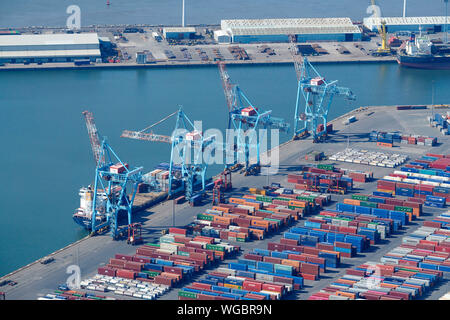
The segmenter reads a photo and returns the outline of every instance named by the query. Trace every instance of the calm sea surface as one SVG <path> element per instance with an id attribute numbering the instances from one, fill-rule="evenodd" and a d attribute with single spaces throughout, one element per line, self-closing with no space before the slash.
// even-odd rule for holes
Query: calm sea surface
<path id="1" fill-rule="evenodd" d="M 73 222 L 71 216 L 79 201 L 78 188 L 93 181 L 94 165 L 87 133 L 81 112 L 87 109 L 93 111 L 99 132 L 106 137 L 123 160 L 150 170 L 157 164 L 169 160 L 170 145 L 148 143 L 119 138 L 123 129 L 141 129 L 167 115 L 182 105 L 191 120 L 203 120 L 203 127 L 223 129 L 226 125 L 226 106 L 217 68 L 180 68 L 145 70 L 72 70 L 0 72 L 0 139 L 1 143 L 0 162 L 0 276 L 7 273 L 83 237 L 86 233 Z M 395 64 L 374 65 L 364 64 L 332 64 L 318 66 L 319 71 L 328 79 L 339 79 L 340 85 L 350 87 L 357 96 L 357 101 L 350 104 L 337 98 L 330 112 L 330 118 L 334 118 L 358 106 L 402 104 L 422 104 L 431 102 L 431 82 L 435 79 L 436 89 L 435 103 L 450 103 L 450 72 L 402 69 Z M 111 0 L 112 4 L 109 9 L 100 1 L 0 1 L 0 26 L 52 25 L 65 25 L 65 8 L 70 4 L 78 4 L 82 10 L 82 24 L 137 23 L 178 24 L 180 1 L 127 1 Z M 187 23 L 219 23 L 221 18 L 239 18 L 349 16 L 355 20 L 365 16 L 366 1 L 305 1 L 277 1 L 273 0 L 243 1 L 232 0 L 226 1 L 187 0 Z M 228 67 L 232 79 L 239 84 L 253 103 L 292 123 L 296 93 L 296 80 L 293 67 L 288 66 Z M 421 1 L 409 0 L 409 14 L 440 14 L 441 4 L 439 0 L 420 5 Z M 391 15 L 400 14 L 403 1 L 379 1 L 385 13 Z M 160 128 L 161 133 L 169 134 L 172 124 Z M 289 135 L 282 135 L 283 140 L 289 139 Z"/>

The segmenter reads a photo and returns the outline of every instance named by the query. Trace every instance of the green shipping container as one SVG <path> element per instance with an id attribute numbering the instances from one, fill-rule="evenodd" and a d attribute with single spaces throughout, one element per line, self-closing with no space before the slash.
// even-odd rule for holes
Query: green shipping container
<path id="1" fill-rule="evenodd" d="M 377 203 L 364 201 L 360 201 L 360 206 L 370 207 L 373 208 L 377 208 Z"/>
<path id="2" fill-rule="evenodd" d="M 288 201 L 293 200 L 289 198 L 276 197 L 275 199 L 277 200 Z"/>
<path id="3" fill-rule="evenodd" d="M 243 238 L 238 238 L 237 236 L 236 241 L 239 242 L 244 242 L 247 241 Z"/>
<path id="4" fill-rule="evenodd" d="M 366 201 L 368 201 L 368 198 L 370 197 L 363 195 L 352 195 L 352 199 Z"/>
<path id="5" fill-rule="evenodd" d="M 193 292 L 189 292 L 180 290 L 178 293 L 179 298 L 180 297 L 184 297 L 193 299 L 197 299 L 197 294 Z"/>
<path id="6" fill-rule="evenodd" d="M 298 199 L 296 200 L 300 200 L 307 201 L 313 203 L 315 203 L 315 197 L 299 196 L 295 197 Z"/>
<path id="7" fill-rule="evenodd" d="M 215 245 L 211 244 L 206 244 L 206 249 L 211 250 L 217 251 L 221 251 L 224 252 L 225 250 L 226 249 L 222 246 Z"/>
<path id="8" fill-rule="evenodd" d="M 437 172 L 434 170 L 421 169 L 420 171 L 419 169 L 419 173 L 424 174 L 432 175 L 436 175 Z"/>
<path id="9" fill-rule="evenodd" d="M 266 202 L 271 203 L 272 203 L 272 197 L 264 196 L 257 196 L 256 199 L 258 201 Z"/>
<path id="10" fill-rule="evenodd" d="M 202 220 L 213 221 L 214 217 L 212 216 L 210 216 L 202 214 L 198 214 L 197 217 L 197 219 Z"/>
<path id="11" fill-rule="evenodd" d="M 280 226 L 281 224 L 281 220 L 269 218 L 264 218 L 264 220 L 275 222 L 277 222 L 277 225 Z"/>
<path id="12" fill-rule="evenodd" d="M 189 256 L 189 253 L 188 252 L 178 251 L 177 254 L 183 256 Z"/>
<path id="13" fill-rule="evenodd" d="M 147 274 L 151 277 L 155 277 L 159 275 L 160 273 L 155 271 L 151 271 L 143 270 L 145 271 L 140 271 Z"/>
<path id="14" fill-rule="evenodd" d="M 146 243 L 147 246 L 151 246 L 159 248 L 160 246 L 160 244 L 150 243 Z"/>
<path id="15" fill-rule="evenodd" d="M 413 208 L 401 206 L 395 206 L 395 209 L 393 210 L 397 211 L 401 211 L 411 213 L 413 212 Z"/>
<path id="16" fill-rule="evenodd" d="M 293 267 L 288 265 L 276 264 L 274 264 L 274 269 L 277 270 L 292 271 L 293 269 Z"/>
<path id="17" fill-rule="evenodd" d="M 334 170 L 334 166 L 330 164 L 318 164 L 317 167 L 319 169 L 332 171 Z"/>

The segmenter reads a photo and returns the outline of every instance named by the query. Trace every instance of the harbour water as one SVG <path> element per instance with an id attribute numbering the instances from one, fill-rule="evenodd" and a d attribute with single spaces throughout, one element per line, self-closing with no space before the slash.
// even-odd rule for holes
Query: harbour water
<path id="1" fill-rule="evenodd" d="M 96 24 L 128 24 L 181 25 L 181 0 L 110 0 L 110 6 L 106 5 L 106 0 L 91 1 L 87 0 L 40 0 L 36 1 L 16 0 L 14 1 L 0 1 L 0 27 L 49 26 L 65 26 L 67 17 L 66 8 L 70 5 L 78 5 L 81 10 L 81 24 L 85 26 Z M 213 0 L 186 0 L 185 24 L 219 24 L 221 19 L 291 18 L 308 17 L 347 17 L 361 21 L 363 17 L 370 16 L 365 11 L 370 4 L 370 0 L 319 0 L 315 1 L 305 0 L 229 0 L 225 1 Z M 407 16 L 444 15 L 444 8 L 443 1 L 437 0 L 430 1 L 414 0 L 408 0 Z M 377 0 L 377 4 L 381 7 L 383 16 L 401 16 L 403 11 L 403 0 Z"/>
<path id="2" fill-rule="evenodd" d="M 0 160 L 2 171 L 0 211 L 0 276 L 81 238 L 86 233 L 73 223 L 71 216 L 79 201 L 78 187 L 91 183 L 94 177 L 94 163 L 84 122 L 81 112 L 87 109 L 93 111 L 100 134 L 107 136 L 110 143 L 124 160 L 136 165 L 142 165 L 149 170 L 156 164 L 169 160 L 170 145 L 119 138 L 123 129 L 141 129 L 174 111 L 181 104 L 191 120 L 203 120 L 203 128 L 224 128 L 226 124 L 226 106 L 217 67 L 183 68 L 132 70 L 65 70 L 43 71 L 12 71 L 0 73 L 0 96 L 2 115 L 0 130 L 3 151 Z M 336 97 L 330 112 L 331 119 L 359 106 L 431 103 L 432 80 L 435 80 L 435 103 L 449 103 L 450 72 L 417 70 L 400 68 L 395 64 L 331 64 L 318 66 L 319 71 L 329 79 L 339 79 L 339 85 L 350 87 L 357 96 L 357 101 L 350 103 Z M 241 66 L 229 67 L 230 76 L 238 83 L 255 105 L 268 110 L 292 123 L 296 94 L 296 79 L 293 67 L 285 66 Z M 175 121 L 170 121 L 155 132 L 169 135 Z M 288 139 L 290 135 L 281 135 L 282 140 Z"/>
<path id="3" fill-rule="evenodd" d="M 92 110 L 100 133 L 108 137 L 110 143 L 124 160 L 151 170 L 155 164 L 169 160 L 170 145 L 120 139 L 122 129 L 141 129 L 174 111 L 182 104 L 191 120 L 203 120 L 203 128 L 224 128 L 226 124 L 226 107 L 217 67 L 201 68 L 185 68 L 125 70 L 53 70 L 0 72 L 0 101 L 1 115 L 0 138 L 2 149 L 0 156 L 1 179 L 0 194 L 0 276 L 54 251 L 86 235 L 84 231 L 73 223 L 71 216 L 79 201 L 78 189 L 93 181 L 94 163 L 87 134 L 81 111 Z M 404 69 L 391 64 L 338 64 L 322 65 L 317 68 L 328 79 L 339 79 L 341 85 L 350 87 L 357 96 L 357 101 L 349 103 L 336 98 L 330 113 L 331 119 L 359 106 L 431 103 L 432 80 L 435 80 L 435 103 L 450 103 L 450 72 Z M 0 3 L 0 27 L 46 26 L 64 26 L 68 15 L 64 12 L 70 4 L 79 5 L 82 11 L 82 25 L 99 24 L 180 24 L 181 0 L 137 0 L 133 1 L 113 0 L 108 8 L 102 1 L 45 0 L 33 1 L 18 0 Z M 188 24 L 218 24 L 223 18 L 246 18 L 325 17 L 348 16 L 355 20 L 363 20 L 369 1 L 342 0 L 302 1 L 293 0 L 227 1 L 187 0 L 186 20 Z M 296 77 L 292 66 L 243 66 L 229 67 L 229 74 L 243 89 L 256 106 L 273 110 L 274 115 L 284 118 L 292 124 L 296 93 Z M 409 0 L 408 15 L 440 15 L 444 6 L 437 2 L 432 6 L 419 0 Z M 401 15 L 403 1 L 378 1 L 385 15 Z M 172 122 L 161 127 L 160 133 L 170 134 Z M 289 134 L 281 137 L 284 141 L 290 138 Z"/>

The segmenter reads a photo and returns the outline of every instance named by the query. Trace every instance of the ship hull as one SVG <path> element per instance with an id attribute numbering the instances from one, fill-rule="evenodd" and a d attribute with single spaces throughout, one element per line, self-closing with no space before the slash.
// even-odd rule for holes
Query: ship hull
<path id="1" fill-rule="evenodd" d="M 425 56 L 423 57 L 413 56 L 397 55 L 397 61 L 400 65 L 405 67 L 421 69 L 436 70 L 450 70 L 450 56 Z"/>
<path id="2" fill-rule="evenodd" d="M 92 224 L 91 219 L 90 219 L 83 217 L 77 216 L 73 216 L 73 220 L 79 225 L 89 231 L 91 230 Z"/>

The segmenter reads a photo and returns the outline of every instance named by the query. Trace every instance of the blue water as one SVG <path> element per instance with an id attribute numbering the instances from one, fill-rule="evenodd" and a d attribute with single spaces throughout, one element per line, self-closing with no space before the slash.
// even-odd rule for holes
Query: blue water
<path id="1" fill-rule="evenodd" d="M 79 201 L 78 192 L 79 188 L 92 182 L 94 165 L 87 133 L 81 112 L 86 109 L 93 110 L 99 132 L 108 137 L 110 143 L 124 160 L 134 165 L 142 165 L 150 171 L 158 162 L 168 161 L 169 146 L 119 138 L 123 129 L 141 129 L 176 110 L 182 104 L 191 120 L 203 120 L 204 128 L 224 128 L 226 124 L 226 107 L 218 72 L 216 67 L 133 70 L 72 70 L 0 72 L 0 101 L 1 115 L 0 138 L 2 149 L 0 156 L 0 276 L 81 238 L 86 233 L 73 223 L 71 216 Z M 435 79 L 436 89 L 435 103 L 446 103 L 450 101 L 450 72 L 403 69 L 394 64 L 375 65 L 361 64 L 332 64 L 318 66 L 319 71 L 328 79 L 339 79 L 341 85 L 350 87 L 357 96 L 357 101 L 349 104 L 337 98 L 329 114 L 333 118 L 359 106 L 403 104 L 423 104 L 431 102 L 431 82 Z M 82 9 L 82 24 L 103 23 L 177 23 L 179 17 L 174 10 L 179 1 L 113 1 L 108 15 L 100 1 L 43 1 L 0 1 L 0 25 L 7 26 L 34 25 L 63 25 L 65 8 L 69 4 L 78 3 Z M 341 5 L 330 6 L 334 1 L 304 1 L 219 1 L 188 1 L 187 22 L 192 23 L 218 23 L 220 18 L 247 17 L 350 16 L 357 20 L 364 16 L 365 1 L 340 1 Z M 253 103 L 265 109 L 272 109 L 274 114 L 292 123 L 296 91 L 295 71 L 289 66 L 237 66 L 228 68 L 232 79 L 239 83 Z M 440 0 L 433 5 L 418 5 L 419 1 L 410 0 L 410 13 L 439 14 Z M 384 1 L 387 13 L 401 12 L 401 1 Z M 170 134 L 172 122 L 157 130 L 163 134 Z"/>
<path id="2" fill-rule="evenodd" d="M 106 0 L 32 0 L 17 0 L 11 1 L 1 0 L 0 5 L 0 27 L 43 26 L 65 26 L 67 18 L 66 9 L 69 5 L 78 5 L 81 10 L 81 22 L 83 26 L 95 24 L 152 24 L 181 25 L 181 0 L 110 0 L 111 6 L 106 6 Z M 365 12 L 371 2 L 366 0 L 227 0 L 186 0 L 185 20 L 186 24 L 219 24 L 221 19 L 262 18 L 331 17 L 349 17 L 355 20 L 360 20 L 369 15 Z M 444 14 L 443 0 L 408 0 L 407 16 L 440 15 Z M 376 0 L 377 4 L 381 7 L 383 16 L 401 16 L 403 12 L 403 0 Z"/>

